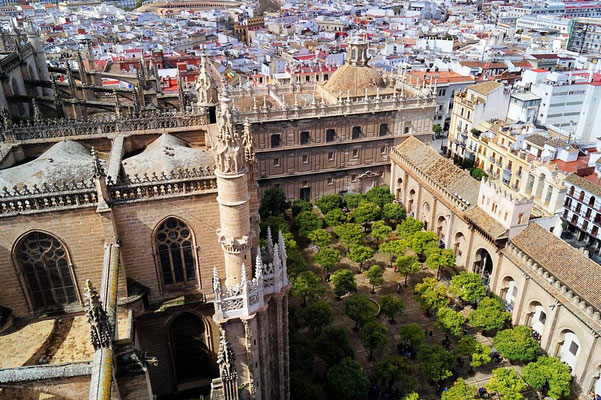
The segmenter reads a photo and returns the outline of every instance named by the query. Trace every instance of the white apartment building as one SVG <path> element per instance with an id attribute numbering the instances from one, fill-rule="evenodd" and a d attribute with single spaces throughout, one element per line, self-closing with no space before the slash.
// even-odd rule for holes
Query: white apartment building
<path id="1" fill-rule="evenodd" d="M 594 142 L 599 135 L 598 127 L 601 126 L 601 76 L 590 71 L 570 72 L 551 72 L 537 69 L 524 72 L 522 84 L 530 89 L 533 94 L 541 98 L 538 114 L 536 119 L 538 123 L 544 124 L 565 135 L 584 143 Z"/>
<path id="2" fill-rule="evenodd" d="M 530 14 L 517 19 L 516 24 L 516 29 L 520 29 L 525 31 L 529 30 L 546 31 L 557 31 L 563 33 L 569 33 L 571 28 L 572 20 L 560 16 L 546 15 L 534 15 Z"/>

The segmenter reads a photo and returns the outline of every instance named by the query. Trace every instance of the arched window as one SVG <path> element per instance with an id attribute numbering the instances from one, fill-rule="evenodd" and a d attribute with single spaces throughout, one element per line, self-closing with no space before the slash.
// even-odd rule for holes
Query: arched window
<path id="1" fill-rule="evenodd" d="M 589 200 L 589 206 L 594 207 L 595 205 L 595 200 L 596 200 L 594 196 L 591 196 Z"/>
<path id="2" fill-rule="evenodd" d="M 59 309 L 64 306 L 78 301 L 76 290 L 71 273 L 67 252 L 63 245 L 54 237 L 43 232 L 35 231 L 23 237 L 18 243 L 15 249 L 15 257 L 25 277 L 33 301 L 34 309 L 39 310 Z"/>
<path id="3" fill-rule="evenodd" d="M 182 221 L 176 218 L 170 217 L 161 224 L 156 231 L 155 240 L 157 256 L 160 266 L 162 279 L 165 285 L 194 281 L 196 276 L 196 266 L 192 233 L 188 226 Z"/>

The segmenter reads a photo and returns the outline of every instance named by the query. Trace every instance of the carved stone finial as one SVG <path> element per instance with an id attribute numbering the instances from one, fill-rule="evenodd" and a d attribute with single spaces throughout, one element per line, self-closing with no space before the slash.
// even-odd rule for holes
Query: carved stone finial
<path id="1" fill-rule="evenodd" d="M 101 165 L 97 154 L 94 147 L 92 147 L 91 150 L 91 154 L 93 161 L 93 173 L 95 178 L 100 178 L 105 176 L 103 169 Z"/>
<path id="2" fill-rule="evenodd" d="M 38 103 L 37 98 L 33 97 L 32 100 L 33 112 L 34 112 L 33 116 L 35 121 L 38 121 L 42 119 L 41 111 Z"/>
<path id="3" fill-rule="evenodd" d="M 217 357 L 217 361 L 220 377 L 223 380 L 224 384 L 231 383 L 235 383 L 237 379 L 237 373 L 235 367 L 235 354 L 228 340 L 227 339 L 225 330 L 220 327 L 220 342 Z M 235 395 L 236 399 L 239 396 Z"/>
<path id="4" fill-rule="evenodd" d="M 12 119 L 10 115 L 10 113 L 7 107 L 4 107 L 2 111 L 2 117 L 4 128 L 7 129 L 11 128 L 13 126 Z"/>
<path id="5" fill-rule="evenodd" d="M 215 158 L 216 172 L 223 175 L 237 175 L 246 171 L 245 149 L 243 146 L 243 138 L 234 125 L 232 111 L 232 106 L 231 101 L 225 90 L 220 96 L 220 103 L 217 114 L 218 131 L 210 137 Z"/>
<path id="6" fill-rule="evenodd" d="M 253 139 L 251 131 L 251 125 L 247 117 L 244 123 L 243 146 L 244 144 L 245 155 L 246 161 L 251 162 L 255 162 L 255 153 Z"/>
<path id="7" fill-rule="evenodd" d="M 106 313 L 99 298 L 98 292 L 96 290 L 89 279 L 87 279 L 85 285 L 86 305 L 87 311 L 86 313 L 90 327 L 91 342 L 95 350 L 98 350 L 102 348 L 112 348 L 112 335 L 111 330 Z"/>
<path id="8" fill-rule="evenodd" d="M 218 102 L 218 98 L 216 82 L 211 74 L 209 62 L 207 56 L 203 53 L 201 56 L 201 62 L 199 68 L 199 74 L 196 81 L 197 102 L 199 105 L 206 106 L 216 105 Z"/>

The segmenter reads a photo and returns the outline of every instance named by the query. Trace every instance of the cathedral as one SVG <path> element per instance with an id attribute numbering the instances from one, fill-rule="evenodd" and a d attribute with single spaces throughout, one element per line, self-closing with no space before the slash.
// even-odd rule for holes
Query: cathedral
<path id="1" fill-rule="evenodd" d="M 210 59 L 203 55 L 194 89 L 183 84 L 174 103 L 152 87 L 153 70 L 141 59 L 134 89 L 96 98 L 95 71 L 88 72 L 80 54 L 78 71 L 49 69 L 37 49 L 35 30 L 30 28 L 29 57 L 21 50 L 10 53 L 31 61 L 30 67 L 14 69 L 15 83 L 20 79 L 30 85 L 16 98 L 5 85 L 0 147 L 0 277 L 5 287 L 0 292 L 0 336 L 14 347 L 12 354 L 0 354 L 0 397 L 13 398 L 48 395 L 58 398 L 131 399 L 161 397 L 189 391 L 215 399 L 289 399 L 288 346 L 288 280 L 285 242 L 280 232 L 263 232 L 266 242 L 259 246 L 259 197 L 269 187 L 281 187 L 289 199 L 302 198 L 313 200 L 327 193 L 362 192 L 390 181 L 390 150 L 410 136 L 428 142 L 435 108 L 435 83 L 414 85 L 401 74 L 382 75 L 368 65 L 368 44 L 360 38 L 350 38 L 346 63 L 323 83 L 231 87 L 220 76 Z M 57 87 L 55 76 L 62 74 L 68 78 Z"/>

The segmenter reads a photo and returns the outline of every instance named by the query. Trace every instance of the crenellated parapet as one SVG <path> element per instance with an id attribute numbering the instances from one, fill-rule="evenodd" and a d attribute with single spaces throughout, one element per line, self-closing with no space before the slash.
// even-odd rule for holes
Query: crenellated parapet
<path id="1" fill-rule="evenodd" d="M 222 285 L 216 268 L 214 271 L 213 284 L 215 312 L 214 319 L 218 322 L 234 318 L 247 318 L 266 306 L 265 297 L 272 294 L 282 293 L 289 284 L 287 273 L 286 250 L 283 235 L 279 232 L 277 241 L 271 242 L 271 232 L 268 231 L 268 245 L 263 253 L 259 248 L 255 263 L 255 273 L 253 279 L 248 279 L 245 263 L 241 267 L 241 278 L 239 283 L 233 286 Z"/>

